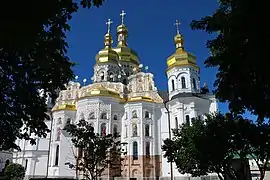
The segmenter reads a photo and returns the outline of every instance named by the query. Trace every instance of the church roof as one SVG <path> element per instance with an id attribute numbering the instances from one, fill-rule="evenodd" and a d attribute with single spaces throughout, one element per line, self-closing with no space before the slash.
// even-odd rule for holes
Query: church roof
<path id="1" fill-rule="evenodd" d="M 188 97 L 197 97 L 203 99 L 204 99 L 205 94 L 199 93 L 179 93 L 177 94 L 173 96 L 172 96 L 171 100 L 179 98 Z"/>
<path id="2" fill-rule="evenodd" d="M 182 34 L 180 33 L 179 28 L 180 22 L 178 21 L 177 20 L 175 24 L 177 28 L 177 33 L 174 38 L 174 41 L 176 49 L 175 53 L 174 53 L 170 56 L 167 59 L 167 65 L 168 67 L 166 71 L 167 71 L 174 67 L 185 66 L 192 66 L 197 69 L 199 70 L 199 68 L 196 63 L 196 57 L 192 54 L 184 50 L 184 39 Z"/>

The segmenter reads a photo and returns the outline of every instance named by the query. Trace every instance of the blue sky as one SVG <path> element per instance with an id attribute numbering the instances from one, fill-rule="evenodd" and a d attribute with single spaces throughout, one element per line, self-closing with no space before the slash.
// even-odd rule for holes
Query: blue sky
<path id="1" fill-rule="evenodd" d="M 201 85 L 205 81 L 212 90 L 215 78 L 216 70 L 212 68 L 205 68 L 203 62 L 208 57 L 209 52 L 205 45 L 207 40 L 214 37 L 204 32 L 190 30 L 190 21 L 197 20 L 206 15 L 211 15 L 215 10 L 217 6 L 217 0 L 211 0 L 204 1 L 200 0 L 170 0 L 166 1 L 158 0 L 107 0 L 104 5 L 99 8 L 81 9 L 78 13 L 74 14 L 73 18 L 70 23 L 71 25 L 71 32 L 68 33 L 68 42 L 70 47 L 68 53 L 71 60 L 76 62 L 78 66 L 74 67 L 75 73 L 79 78 L 80 83 L 86 77 L 89 84 L 93 73 L 93 67 L 95 63 L 95 57 L 98 51 L 104 47 L 103 38 L 107 29 L 106 22 L 109 17 L 113 22 L 111 31 L 116 43 L 116 27 L 120 24 L 121 20 L 120 14 L 123 9 L 126 12 L 125 23 L 128 27 L 129 31 L 128 44 L 139 53 L 142 64 L 149 66 L 149 70 L 155 75 L 156 86 L 160 89 L 167 89 L 167 80 L 165 75 L 166 63 L 166 58 L 172 54 L 175 50 L 173 38 L 176 33 L 176 29 L 174 25 L 176 18 L 181 22 L 180 31 L 184 36 L 186 50 L 196 55 L 198 64 L 201 68 Z M 226 104 L 219 104 L 220 110 L 224 112 L 228 109 Z"/>

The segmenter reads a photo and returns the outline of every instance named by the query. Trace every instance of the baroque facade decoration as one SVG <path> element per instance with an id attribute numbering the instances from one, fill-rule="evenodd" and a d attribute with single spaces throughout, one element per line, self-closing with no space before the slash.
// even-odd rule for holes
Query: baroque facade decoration
<path id="1" fill-rule="evenodd" d="M 168 84 L 168 94 L 161 93 L 156 87 L 153 74 L 149 72 L 144 72 L 138 54 L 128 46 L 127 40 L 128 34 L 128 29 L 124 22 L 123 16 L 126 14 L 122 13 L 122 22 L 117 28 L 117 46 L 113 47 L 112 36 L 110 32 L 111 20 L 107 22 L 108 30 L 104 37 L 104 48 L 99 51 L 96 56 L 96 63 L 94 66 L 94 73 L 91 79 L 92 83 L 88 85 L 82 86 L 77 82 L 70 82 L 66 87 L 66 89 L 61 91 L 51 111 L 52 120 L 45 121 L 52 132 L 45 138 L 38 138 L 36 146 L 30 146 L 30 143 L 18 139 L 18 143 L 23 151 L 14 153 L 14 161 L 27 166 L 26 171 L 27 177 L 75 177 L 75 170 L 69 167 L 69 164 L 75 164 L 75 157 L 78 152 L 72 145 L 71 138 L 68 133 L 63 130 L 66 124 L 75 123 L 82 119 L 89 121 L 100 135 L 117 133 L 121 133 L 121 141 L 126 144 L 123 149 L 126 153 L 122 166 L 122 177 L 129 178 L 157 178 L 170 179 L 171 173 L 174 177 L 185 178 L 190 175 L 180 174 L 173 164 L 173 173 L 170 169 L 170 165 L 164 157 L 161 148 L 164 139 L 169 138 L 169 122 L 171 128 L 177 128 L 183 123 L 191 123 L 191 118 L 198 117 L 204 118 L 205 113 L 217 111 L 217 103 L 215 97 L 209 93 L 202 93 L 200 86 L 200 69 L 196 63 L 196 57 L 184 50 L 184 44 L 182 36 L 178 30 L 174 39 L 176 50 L 167 60 L 168 67 L 166 71 Z M 102 178 L 114 177 L 113 172 L 107 170 L 106 173 L 102 174 Z"/>

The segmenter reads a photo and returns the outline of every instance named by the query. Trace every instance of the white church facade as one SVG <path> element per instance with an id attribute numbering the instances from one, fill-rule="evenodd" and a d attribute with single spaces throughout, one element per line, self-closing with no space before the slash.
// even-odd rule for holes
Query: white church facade
<path id="1" fill-rule="evenodd" d="M 67 177 L 74 178 L 77 174 L 74 169 L 70 168 L 68 164 L 76 164 L 75 158 L 77 151 L 72 145 L 70 135 L 63 130 L 66 124 L 71 123 L 77 123 L 79 120 L 84 119 L 91 123 L 98 134 L 112 134 L 116 132 L 121 134 L 121 141 L 126 143 L 124 150 L 127 152 L 124 158 L 121 177 L 142 179 L 146 177 L 151 178 L 157 178 L 170 179 L 172 173 L 174 177 L 185 179 L 188 175 L 180 174 L 177 170 L 174 164 L 171 172 L 171 165 L 163 155 L 161 148 L 164 139 L 169 138 L 172 129 L 178 128 L 183 123 L 191 123 L 191 119 L 197 117 L 203 119 L 205 113 L 217 111 L 217 102 L 214 96 L 208 92 L 206 86 L 201 90 L 200 83 L 200 69 L 196 63 L 196 57 L 184 50 L 184 44 L 182 35 L 178 31 L 174 39 L 176 49 L 175 53 L 168 57 L 166 70 L 168 85 L 168 93 L 159 91 L 155 85 L 154 75 L 147 71 L 148 67 L 143 67 L 137 53 L 127 45 L 128 29 L 123 20 L 124 13 L 122 13 L 122 22 L 117 28 L 117 44 L 114 48 L 110 29 L 111 21 L 107 21 L 108 27 L 108 31 L 105 35 L 104 40 L 105 47 L 99 51 L 96 56 L 96 63 L 94 67 L 94 73 L 91 79 L 92 83 L 88 85 L 82 85 L 77 82 L 70 82 L 65 89 L 60 92 L 56 102 L 48 112 L 51 116 L 51 120 L 46 121 L 47 126 L 52 130 L 48 134 L 47 138 L 37 138 L 37 143 L 33 146 L 29 143 L 23 140 L 18 140 L 17 143 L 21 148 L 22 152 L 14 152 L 13 157 L 13 162 L 23 164 L 26 170 L 26 178 L 37 177 Z M 114 176 L 112 171 L 102 175 L 102 178 L 110 178 Z"/>

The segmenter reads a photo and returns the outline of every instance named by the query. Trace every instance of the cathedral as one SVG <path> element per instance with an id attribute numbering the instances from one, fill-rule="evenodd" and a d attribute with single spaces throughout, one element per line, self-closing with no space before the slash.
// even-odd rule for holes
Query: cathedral
<path id="1" fill-rule="evenodd" d="M 51 119 L 46 121 L 47 126 L 51 129 L 46 138 L 37 138 L 36 145 L 31 146 L 29 142 L 19 139 L 17 143 L 23 151 L 13 153 L 13 162 L 22 164 L 26 170 L 26 179 L 34 177 L 59 177 L 76 178 L 77 174 L 70 165 L 76 163 L 75 157 L 78 152 L 72 144 L 70 135 L 63 130 L 66 124 L 78 122 L 83 119 L 91 123 L 97 133 L 103 135 L 107 134 L 120 133 L 121 137 L 121 142 L 126 143 L 122 150 L 126 152 L 123 158 L 122 173 L 120 177 L 114 177 L 113 172 L 107 171 L 101 177 L 102 179 L 121 178 L 141 179 L 145 178 L 152 179 L 184 179 L 188 178 L 189 174 L 180 174 L 174 163 L 168 163 L 161 149 L 164 140 L 172 136 L 172 129 L 178 128 L 183 122 L 191 125 L 191 119 L 197 117 L 203 120 L 204 114 L 217 111 L 217 102 L 214 96 L 208 90 L 205 84 L 201 89 L 200 82 L 200 68 L 196 63 L 196 57 L 184 49 L 184 39 L 178 28 L 180 22 L 176 22 L 177 32 L 174 38 L 175 52 L 163 60 L 168 64 L 166 70 L 168 86 L 166 92 L 159 91 L 155 84 L 154 75 L 148 71 L 148 67 L 143 66 L 139 57 L 135 50 L 128 46 L 128 29 L 124 22 L 125 12 L 121 12 L 121 22 L 117 27 L 117 45 L 113 47 L 113 39 L 110 31 L 112 22 L 109 18 L 107 22 L 108 30 L 104 37 L 104 47 L 97 53 L 93 76 L 91 78 L 92 83 L 88 85 L 77 83 L 78 76 L 74 81 L 67 84 L 65 89 L 59 92 L 59 96 L 53 106 L 48 101 L 49 112 Z"/>

